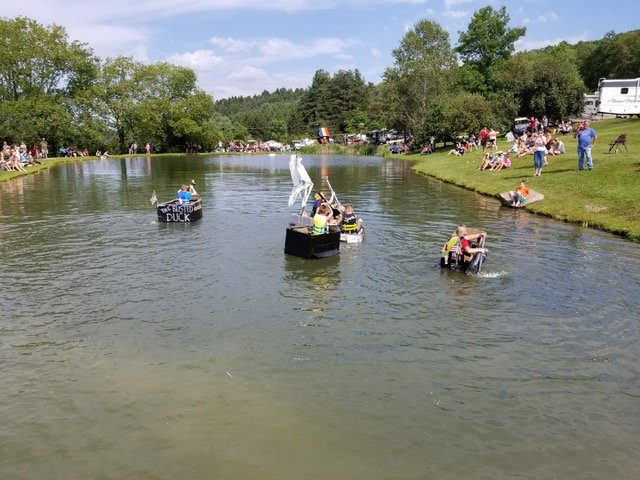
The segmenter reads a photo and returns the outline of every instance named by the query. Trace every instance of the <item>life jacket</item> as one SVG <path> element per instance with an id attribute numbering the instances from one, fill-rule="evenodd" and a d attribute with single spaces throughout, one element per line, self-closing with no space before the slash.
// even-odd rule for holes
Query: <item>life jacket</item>
<path id="1" fill-rule="evenodd" d="M 353 214 L 349 214 L 343 218 L 343 222 L 341 226 L 341 230 L 345 233 L 355 233 L 357 230 L 357 217 Z"/>
<path id="2" fill-rule="evenodd" d="M 327 217 L 325 215 L 317 214 L 313 216 L 312 229 L 312 234 L 323 234 L 328 233 Z"/>
<path id="3" fill-rule="evenodd" d="M 441 266 L 456 270 L 460 270 L 464 271 L 467 267 L 471 258 L 465 255 L 462 249 L 462 244 L 461 239 L 457 236 L 453 236 L 450 240 L 446 242 L 441 251 Z"/>
<path id="4" fill-rule="evenodd" d="M 461 250 L 460 242 L 458 237 L 454 235 L 445 243 L 441 251 L 441 260 L 442 266 L 451 265 L 452 261 L 457 263 L 458 257 Z"/>

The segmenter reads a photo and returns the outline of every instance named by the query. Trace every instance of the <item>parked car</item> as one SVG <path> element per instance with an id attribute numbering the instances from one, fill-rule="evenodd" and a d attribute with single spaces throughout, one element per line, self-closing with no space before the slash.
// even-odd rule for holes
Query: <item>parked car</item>
<path id="1" fill-rule="evenodd" d="M 530 120 L 525 117 L 519 117 L 514 120 L 514 125 L 512 129 L 513 133 L 517 136 L 520 136 L 527 132 L 530 124 Z"/>

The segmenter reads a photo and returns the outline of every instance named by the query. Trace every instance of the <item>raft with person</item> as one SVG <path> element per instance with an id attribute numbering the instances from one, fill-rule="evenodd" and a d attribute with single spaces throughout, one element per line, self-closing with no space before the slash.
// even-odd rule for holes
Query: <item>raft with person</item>
<path id="1" fill-rule="evenodd" d="M 540 201 L 544 199 L 544 195 L 532 189 L 528 189 L 530 193 L 523 199 L 519 203 L 515 203 L 513 199 L 512 192 L 503 192 L 498 195 L 503 205 L 514 208 L 520 208 L 525 207 L 533 203 Z"/>
<path id="2" fill-rule="evenodd" d="M 487 235 L 485 231 L 475 228 L 468 228 L 463 225 L 459 225 L 442 247 L 441 252 L 440 265 L 442 269 L 474 275 L 480 273 L 483 263 L 487 257 L 487 250 L 485 247 L 485 243 Z"/>
<path id="3" fill-rule="evenodd" d="M 328 224 L 328 215 L 308 215 L 305 209 L 306 204 L 314 185 L 309 176 L 303 164 L 300 156 L 293 154 L 290 158 L 289 164 L 293 187 L 288 203 L 290 207 L 300 198 L 301 206 L 298 214 L 292 214 L 291 222 L 286 230 L 284 253 L 308 259 L 315 259 L 338 255 L 340 246 L 340 229 Z M 325 204 L 322 208 L 329 208 Z"/>
<path id="4" fill-rule="evenodd" d="M 348 204 L 342 205 L 338 199 L 336 194 L 331 185 L 327 176 L 323 177 L 323 185 L 330 194 L 329 203 L 332 207 L 334 211 L 339 213 L 340 217 L 340 241 L 352 244 L 360 243 L 364 240 L 365 231 L 364 220 L 356 215 L 352 205 Z"/>
<path id="5" fill-rule="evenodd" d="M 203 215 L 203 208 L 202 199 L 195 189 L 195 181 L 192 180 L 190 185 L 183 184 L 178 191 L 176 198 L 162 203 L 158 203 L 155 191 L 154 191 L 150 200 L 152 204 L 156 206 L 157 218 L 159 222 L 168 223 L 189 223 L 197 221 L 201 219 Z"/>

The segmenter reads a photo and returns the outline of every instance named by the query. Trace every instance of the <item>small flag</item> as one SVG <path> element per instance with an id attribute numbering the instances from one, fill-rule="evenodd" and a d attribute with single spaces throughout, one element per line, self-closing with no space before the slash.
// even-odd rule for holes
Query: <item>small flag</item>
<path id="1" fill-rule="evenodd" d="M 330 135 L 329 128 L 327 127 L 322 127 L 318 129 L 318 137 L 329 137 Z"/>
<path id="2" fill-rule="evenodd" d="M 157 201 L 156 193 L 154 190 L 150 199 L 151 204 L 154 205 L 158 202 Z"/>

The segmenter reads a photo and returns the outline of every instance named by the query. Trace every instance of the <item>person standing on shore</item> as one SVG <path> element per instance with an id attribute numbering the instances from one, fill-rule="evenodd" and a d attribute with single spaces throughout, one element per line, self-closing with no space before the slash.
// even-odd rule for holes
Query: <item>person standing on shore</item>
<path id="1" fill-rule="evenodd" d="M 41 158 L 46 159 L 48 158 L 48 142 L 44 139 L 46 138 L 41 138 L 40 144 L 40 148 Z"/>
<path id="2" fill-rule="evenodd" d="M 547 153 L 546 144 L 546 138 L 542 132 L 538 132 L 534 134 L 534 176 L 541 176 L 542 170 L 544 165 L 545 157 Z"/>
<path id="3" fill-rule="evenodd" d="M 597 138 L 597 134 L 595 130 L 589 127 L 589 121 L 581 123 L 576 135 L 578 142 L 577 152 L 578 154 L 578 167 L 581 172 L 584 168 L 584 157 L 586 157 L 587 168 L 591 170 L 593 169 L 592 146 L 596 144 Z"/>

